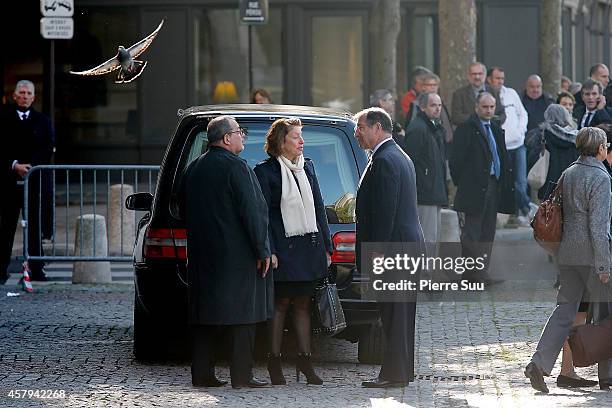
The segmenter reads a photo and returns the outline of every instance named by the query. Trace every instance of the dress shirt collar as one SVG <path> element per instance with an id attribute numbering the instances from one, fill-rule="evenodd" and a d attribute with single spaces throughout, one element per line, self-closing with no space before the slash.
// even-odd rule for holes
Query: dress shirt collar
<path id="1" fill-rule="evenodd" d="M 391 137 L 387 137 L 376 145 L 372 150 L 372 155 L 374 155 L 377 150 L 386 142 L 392 139 Z"/>

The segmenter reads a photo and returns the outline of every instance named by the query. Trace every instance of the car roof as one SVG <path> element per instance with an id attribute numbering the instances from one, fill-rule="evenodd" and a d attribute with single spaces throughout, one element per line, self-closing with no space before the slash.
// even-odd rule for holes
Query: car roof
<path id="1" fill-rule="evenodd" d="M 321 107 L 293 105 L 261 104 L 222 104 L 220 105 L 213 105 L 197 106 L 186 109 L 179 109 L 178 113 L 178 117 L 206 115 L 211 115 L 215 116 L 220 115 L 243 116 L 291 116 L 293 115 L 303 117 L 322 118 L 334 120 L 352 120 L 353 116 L 351 112 Z"/>

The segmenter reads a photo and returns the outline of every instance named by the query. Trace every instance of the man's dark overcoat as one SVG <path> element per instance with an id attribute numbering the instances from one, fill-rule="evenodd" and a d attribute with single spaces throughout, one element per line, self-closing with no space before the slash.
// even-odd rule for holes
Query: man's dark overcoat
<path id="1" fill-rule="evenodd" d="M 268 237 L 268 209 L 255 174 L 244 160 L 222 148 L 211 146 L 209 150 L 189 165 L 184 176 L 181 191 L 183 216 L 186 220 L 188 243 L 189 323 L 200 325 L 230 325 L 249 324 L 265 321 L 273 309 L 271 283 L 271 273 L 263 279 L 256 267 L 256 261 L 270 256 Z"/>
<path id="2" fill-rule="evenodd" d="M 0 188 L 4 196 L 0 203 L 0 276 L 10 264 L 12 247 L 20 211 L 23 207 L 23 186 L 17 182 L 24 180 L 12 169 L 12 165 L 15 160 L 22 164 L 43 165 L 50 164 L 55 144 L 55 134 L 49 118 L 43 114 L 30 107 L 27 120 L 22 120 L 18 114 L 15 106 L 11 105 L 0 112 L 0 126 L 3 136 L 3 146 L 0 153 Z M 52 181 L 49 172 L 36 174 L 30 179 L 29 220 L 29 255 L 41 255 L 40 248 L 39 222 L 44 235 L 51 235 L 52 221 L 51 203 Z M 30 270 L 35 275 L 42 273 L 43 262 L 37 261 L 30 261 Z M 41 209 L 41 220 L 39 220 L 39 200 L 42 204 Z M 39 186 L 39 177 L 44 182 Z M 38 194 L 42 191 L 42 197 Z"/>
<path id="3" fill-rule="evenodd" d="M 357 261 L 358 269 L 364 273 L 361 256 L 363 243 L 397 243 L 412 244 L 411 252 L 417 248 L 420 253 L 424 252 L 423 235 L 418 216 L 417 207 L 416 175 L 412 161 L 391 138 L 382 144 L 373 155 L 361 179 L 356 201 Z M 381 319 L 387 343 L 379 378 L 385 380 L 396 382 L 409 382 L 414 380 L 414 336 L 416 304 L 413 292 L 412 302 L 397 302 L 380 302 Z"/>
<path id="4" fill-rule="evenodd" d="M 1 112 L 2 132 L 6 136 L 3 140 L 2 159 L 2 170 L 1 174 L 3 186 L 15 188 L 19 178 L 12 168 L 14 159 L 23 164 L 28 163 L 33 166 L 38 165 L 50 164 L 51 158 L 55 144 L 55 135 L 49 118 L 30 107 L 28 119 L 23 122 L 12 105 Z"/>
<path id="5" fill-rule="evenodd" d="M 492 157 L 485 131 L 477 115 L 473 114 L 468 120 L 457 128 L 454 135 L 453 149 L 449 161 L 450 172 L 454 183 L 457 187 L 457 191 L 454 202 L 454 210 L 470 214 L 478 214 L 483 212 L 486 191 L 490 176 Z M 498 187 L 498 213 L 515 214 L 514 183 L 505 145 L 503 130 L 493 120 L 490 127 L 494 135 L 501 166 L 501 172 Z"/>
<path id="6" fill-rule="evenodd" d="M 441 124 L 435 124 L 428 118 L 424 112 L 420 111 L 407 128 L 403 148 L 412 160 L 415 167 L 417 178 L 417 201 L 419 205 L 440 206 L 448 205 L 448 195 L 446 183 L 446 158 L 445 131 Z"/>

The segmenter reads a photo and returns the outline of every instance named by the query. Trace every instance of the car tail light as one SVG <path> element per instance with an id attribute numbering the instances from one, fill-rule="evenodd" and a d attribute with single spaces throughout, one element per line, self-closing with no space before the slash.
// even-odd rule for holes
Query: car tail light
<path id="1" fill-rule="evenodd" d="M 334 249 L 331 257 L 332 263 L 355 263 L 355 254 L 356 236 L 355 232 L 339 232 L 334 234 L 332 238 L 333 244 Z"/>
<path id="2" fill-rule="evenodd" d="M 187 234 L 186 229 L 152 228 L 148 228 L 145 235 L 144 248 L 144 258 L 171 259 L 187 259 Z"/>

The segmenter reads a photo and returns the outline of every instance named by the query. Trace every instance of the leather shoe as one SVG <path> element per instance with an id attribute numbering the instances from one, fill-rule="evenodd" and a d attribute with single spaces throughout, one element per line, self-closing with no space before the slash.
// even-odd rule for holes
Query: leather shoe
<path id="1" fill-rule="evenodd" d="M 252 377 L 248 382 L 244 383 L 232 383 L 232 387 L 235 389 L 244 388 L 260 388 L 268 386 L 268 382 L 256 379 L 255 377 Z"/>
<path id="2" fill-rule="evenodd" d="M 575 378 L 562 375 L 559 375 L 556 382 L 558 387 L 563 388 L 572 388 L 589 387 L 593 387 L 599 383 L 595 381 L 582 378 Z"/>
<path id="3" fill-rule="evenodd" d="M 377 378 L 370 381 L 363 381 L 361 385 L 365 388 L 402 388 L 407 386 L 408 384 L 407 382 L 399 381 L 393 381 Z"/>
<path id="4" fill-rule="evenodd" d="M 220 387 L 225 385 L 229 382 L 227 381 L 223 381 L 219 380 L 215 377 L 214 377 L 207 379 L 202 382 L 194 382 L 192 383 L 194 387 Z"/>
<path id="5" fill-rule="evenodd" d="M 548 389 L 544 380 L 542 371 L 540 369 L 534 362 L 530 362 L 526 367 L 524 373 L 527 378 L 529 378 L 532 388 L 538 391 L 545 393 L 549 393 L 549 389 Z"/>

